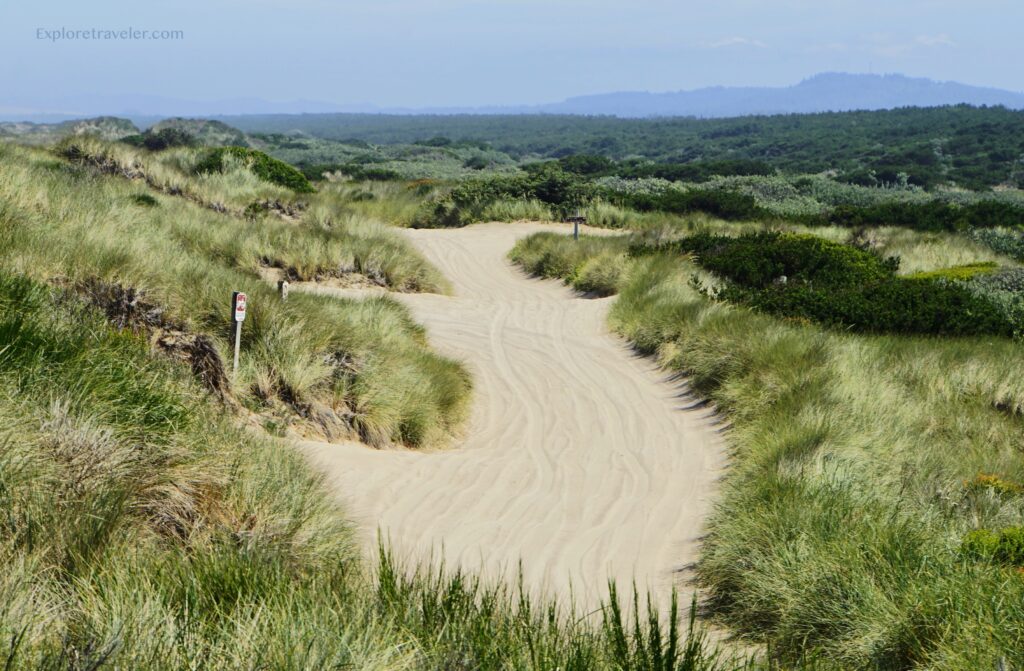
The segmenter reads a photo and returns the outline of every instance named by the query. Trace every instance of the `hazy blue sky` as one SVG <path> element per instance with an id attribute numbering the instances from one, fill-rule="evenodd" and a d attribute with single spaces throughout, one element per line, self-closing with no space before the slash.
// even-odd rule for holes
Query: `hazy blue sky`
<path id="1" fill-rule="evenodd" d="M 620 90 L 678 90 L 713 85 L 787 85 L 820 71 L 895 72 L 1024 91 L 1023 1 L 1019 0 L 709 0 L 702 2 L 655 0 L 610 1 L 586 0 L 177 0 L 173 2 L 112 2 L 108 0 L 0 1 L 0 106 L 21 106 L 70 96 L 143 94 L 200 100 L 248 97 L 417 106 L 472 105 L 548 102 L 579 94 Z M 81 40 L 53 42 L 38 38 L 37 29 L 135 29 L 184 30 L 183 40 L 157 41 Z"/>

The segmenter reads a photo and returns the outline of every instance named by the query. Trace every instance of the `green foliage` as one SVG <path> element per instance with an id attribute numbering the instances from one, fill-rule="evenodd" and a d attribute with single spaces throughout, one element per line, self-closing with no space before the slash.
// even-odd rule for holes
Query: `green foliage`
<path id="1" fill-rule="evenodd" d="M 908 278 L 925 279 L 942 279 L 952 281 L 967 281 L 979 276 L 991 274 L 998 270 L 999 266 L 994 262 L 979 262 L 977 263 L 967 264 L 938 270 L 918 272 L 907 276 Z"/>
<path id="2" fill-rule="evenodd" d="M 971 239 L 985 245 L 998 253 L 1006 255 L 1017 260 L 1024 260 L 1024 234 L 1017 230 L 1010 231 L 981 228 L 972 230 L 968 234 Z"/>
<path id="3" fill-rule="evenodd" d="M 169 127 L 161 129 L 155 133 L 148 131 L 143 134 L 143 146 L 148 149 L 154 151 L 159 151 L 170 148 L 176 147 L 193 146 L 195 143 L 195 139 L 191 134 L 180 128 Z"/>
<path id="4" fill-rule="evenodd" d="M 687 165 L 698 162 L 751 161 L 788 173 L 820 173 L 835 169 L 847 180 L 873 186 L 908 184 L 930 189 L 947 183 L 978 190 L 1012 182 L 1020 176 L 1020 159 L 1024 152 L 1023 112 L 996 107 L 978 108 L 964 106 L 714 119 L 669 118 L 643 119 L 549 115 L 427 115 L 393 116 L 348 114 L 305 115 L 301 119 L 288 115 L 251 115 L 233 122 L 245 131 L 284 132 L 297 128 L 317 137 L 336 140 L 356 138 L 378 144 L 410 143 L 434 135 L 457 141 L 488 141 L 514 157 L 539 156 L 554 158 L 576 155 L 599 155 L 614 159 L 642 156 L 649 161 Z M 700 181 L 705 174 L 764 173 L 759 166 L 731 171 L 727 163 L 696 174 L 693 181 Z"/>
<path id="5" fill-rule="evenodd" d="M 655 178 L 678 182 L 704 183 L 716 177 L 745 176 L 759 175 L 764 176 L 774 175 L 776 169 L 762 160 L 733 159 L 707 161 L 699 160 L 688 163 L 654 163 L 634 160 L 622 163 L 613 170 L 605 170 L 603 174 L 615 174 L 621 177 L 634 179 Z"/>
<path id="6" fill-rule="evenodd" d="M 963 555 L 972 559 L 992 562 L 1014 567 L 1024 567 L 1024 527 L 1008 527 L 995 531 L 981 529 L 970 532 L 964 536 L 961 546 L 961 551 Z"/>
<path id="7" fill-rule="evenodd" d="M 456 227 L 483 220 L 489 207 L 500 201 L 519 200 L 533 200 L 550 206 L 556 215 L 563 215 L 584 204 L 590 199 L 592 192 L 588 184 L 575 175 L 564 171 L 557 164 L 541 164 L 522 174 L 465 180 L 437 199 L 428 203 L 414 225 L 425 227 Z"/>
<path id="8" fill-rule="evenodd" d="M 883 259 L 868 251 L 813 236 L 769 232 L 742 235 L 734 238 L 701 234 L 683 239 L 671 245 L 676 251 L 694 254 L 703 267 L 732 281 L 717 292 L 719 298 L 745 304 L 766 312 L 793 318 L 811 320 L 833 327 L 880 333 L 1011 336 L 1021 326 L 997 303 L 959 284 L 933 277 L 897 277 L 898 258 Z M 645 252 L 639 245 L 634 252 Z"/>
<path id="9" fill-rule="evenodd" d="M 822 223 L 854 228 L 872 226 L 896 226 L 923 231 L 963 231 L 980 228 L 1024 226 L 1024 207 L 1016 204 L 991 201 L 982 201 L 960 205 L 931 201 L 924 203 L 908 203 L 894 202 L 878 204 L 865 207 L 839 206 L 826 215 Z M 816 218 L 812 217 L 805 222 L 814 225 Z"/>
<path id="10" fill-rule="evenodd" d="M 603 195 L 611 202 L 629 207 L 642 212 L 656 211 L 677 214 L 687 214 L 695 212 L 702 212 L 728 220 L 748 220 L 765 216 L 766 212 L 758 206 L 754 197 L 750 195 L 728 190 L 696 189 L 690 190 L 668 189 L 658 193 L 645 193 L 621 194 L 606 190 Z"/>
<path id="11" fill-rule="evenodd" d="M 1024 486 L 1017 483 L 995 475 L 981 473 L 965 483 L 965 489 L 969 492 L 983 492 L 990 491 L 1004 497 L 1013 497 L 1024 494 Z"/>
<path id="12" fill-rule="evenodd" d="M 871 252 L 810 235 L 784 234 L 773 232 L 762 232 L 731 238 L 702 234 L 681 239 L 672 246 L 678 252 L 695 254 L 704 267 L 745 286 L 764 288 L 776 282 L 784 276 L 790 281 L 832 286 L 874 282 L 892 277 L 898 266 L 898 259 L 882 259 Z M 635 251 L 643 251 L 643 247 L 637 247 Z"/>
<path id="13" fill-rule="evenodd" d="M 529 272 L 540 277 L 563 279 L 577 290 L 598 295 L 611 295 L 617 292 L 618 286 L 625 272 L 627 262 L 626 249 L 627 243 L 625 237 L 607 238 L 598 238 L 583 236 L 577 241 L 568 236 L 547 233 L 530 236 L 518 241 L 508 256 Z"/>
<path id="14" fill-rule="evenodd" d="M 562 170 L 578 175 L 591 176 L 597 176 L 610 174 L 614 173 L 615 162 L 605 156 L 586 154 L 568 156 L 558 159 L 558 163 Z"/>
<path id="15" fill-rule="evenodd" d="M 288 188 L 298 193 L 313 193 L 314 189 L 305 176 L 295 168 L 254 149 L 233 146 L 216 148 L 210 151 L 195 165 L 194 170 L 196 174 L 223 172 L 225 167 L 224 158 L 230 156 L 240 161 L 250 169 L 257 177 L 270 183 Z"/>
<path id="16" fill-rule="evenodd" d="M 463 163 L 463 167 L 475 170 L 483 170 L 489 166 L 489 162 L 485 157 L 478 155 L 467 158 Z"/>
<path id="17" fill-rule="evenodd" d="M 769 287 L 759 291 L 731 288 L 722 291 L 721 298 L 745 303 L 768 313 L 816 321 L 829 326 L 876 333 L 929 334 L 956 336 L 979 335 L 1011 336 L 1020 328 L 996 305 L 960 286 L 932 280 L 892 278 L 866 285 L 816 286 L 798 284 Z"/>
<path id="18" fill-rule="evenodd" d="M 132 202 L 137 205 L 145 207 L 155 207 L 159 205 L 159 201 L 153 196 L 147 193 L 141 193 L 139 194 L 134 194 L 130 197 Z"/>

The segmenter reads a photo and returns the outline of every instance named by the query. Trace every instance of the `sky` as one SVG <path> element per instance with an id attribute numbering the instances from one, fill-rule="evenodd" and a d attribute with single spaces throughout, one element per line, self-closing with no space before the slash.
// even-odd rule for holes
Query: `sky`
<path id="1" fill-rule="evenodd" d="M 176 0 L 172 2 L 113 2 L 109 0 L 0 1 L 0 108 L 49 109 L 79 105 L 90 99 L 129 101 L 147 96 L 202 101 L 248 98 L 415 107 L 510 105 L 555 102 L 574 95 L 626 90 L 672 91 L 719 85 L 785 86 L 822 71 L 895 73 L 1024 91 L 1024 42 L 1017 34 L 1024 23 L 1024 3 L 1019 0 L 672 0 L 362 0 Z M 55 39 L 58 31 L 182 31 L 177 39 Z"/>

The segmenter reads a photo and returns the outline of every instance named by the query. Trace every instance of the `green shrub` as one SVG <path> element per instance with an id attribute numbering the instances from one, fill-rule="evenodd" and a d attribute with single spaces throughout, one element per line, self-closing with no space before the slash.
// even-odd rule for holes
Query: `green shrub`
<path id="1" fill-rule="evenodd" d="M 699 189 L 686 191 L 678 189 L 666 189 L 660 192 L 648 193 L 626 193 L 606 191 L 604 196 L 611 202 L 643 212 L 657 211 L 678 214 L 701 212 L 729 220 L 747 220 L 767 216 L 767 212 L 758 206 L 756 199 L 751 195 L 732 190 L 716 189 Z"/>
<path id="2" fill-rule="evenodd" d="M 745 159 L 731 160 L 697 161 L 686 163 L 666 163 L 634 162 L 619 166 L 615 171 L 619 176 L 627 178 L 656 178 L 679 182 L 706 182 L 716 177 L 729 176 L 769 176 L 775 174 L 775 169 L 770 165 L 761 161 Z"/>
<path id="3" fill-rule="evenodd" d="M 508 176 L 503 175 L 463 181 L 447 193 L 424 205 L 413 225 L 420 227 L 456 227 L 487 219 L 488 209 L 497 202 L 522 200 L 539 202 L 549 207 L 555 217 L 562 216 L 587 203 L 592 196 L 592 186 L 575 175 L 564 171 L 556 163 L 544 163 L 530 169 L 527 173 Z"/>
<path id="4" fill-rule="evenodd" d="M 695 254 L 705 268 L 748 287 L 763 287 L 778 281 L 784 276 L 788 280 L 830 285 L 874 281 L 893 276 L 899 264 L 896 258 L 883 259 L 874 253 L 814 236 L 768 232 L 760 232 L 734 238 L 702 234 L 684 238 L 674 244 L 676 251 Z"/>
<path id="5" fill-rule="evenodd" d="M 1015 567 L 1024 567 L 1024 527 L 1007 527 L 997 531 L 981 529 L 967 533 L 961 542 L 961 553 L 968 558 L 984 561 L 989 561 Z"/>
<path id="6" fill-rule="evenodd" d="M 1012 497 L 1020 495 L 1024 492 L 1024 487 L 1017 483 L 1005 479 L 995 475 L 982 473 L 965 483 L 965 489 L 969 492 L 991 491 L 1000 496 L 1007 497 Z"/>
<path id="7" fill-rule="evenodd" d="M 840 205 L 823 217 L 805 218 L 804 223 L 812 224 L 819 223 L 855 228 L 862 227 L 895 226 L 922 231 L 964 231 L 976 228 L 1011 227 L 1024 225 L 1024 207 L 1010 203 L 987 200 L 961 205 L 935 200 L 929 202 L 917 203 L 895 201 L 864 206 Z"/>
<path id="8" fill-rule="evenodd" d="M 145 193 L 131 195 L 130 199 L 134 204 L 145 207 L 155 207 L 159 205 L 159 201 L 152 195 Z"/>
<path id="9" fill-rule="evenodd" d="M 703 267 L 729 280 L 716 294 L 719 298 L 748 305 L 762 311 L 787 317 L 811 320 L 833 327 L 880 333 L 1012 336 L 1018 329 L 1012 316 L 997 303 L 961 284 L 950 282 L 943 278 L 902 278 L 895 275 L 899 259 L 884 259 L 868 251 L 813 236 L 768 232 L 743 235 L 735 238 L 702 234 L 682 239 L 669 245 L 675 251 L 694 254 Z M 643 246 L 636 246 L 633 253 L 647 251 Z"/>
<path id="10" fill-rule="evenodd" d="M 994 229 L 982 229 L 971 230 L 967 235 L 973 240 L 988 247 L 998 253 L 1006 255 L 1017 260 L 1024 260 L 1024 234 L 1018 231 L 1010 231 Z"/>
<path id="11" fill-rule="evenodd" d="M 477 155 L 464 160 L 463 167 L 474 170 L 482 170 L 488 167 L 490 164 L 488 160 L 482 156 Z"/>
<path id="12" fill-rule="evenodd" d="M 766 312 L 788 317 L 809 319 L 831 327 L 846 328 L 862 332 L 957 336 L 978 335 L 1012 336 L 1017 328 L 998 306 L 963 287 L 938 280 L 912 279 L 894 277 L 868 284 L 826 285 L 815 286 L 799 283 L 772 286 L 757 290 L 731 285 L 722 290 L 720 296 L 728 300 L 744 303 Z"/>
<path id="13" fill-rule="evenodd" d="M 196 164 L 194 170 L 196 174 L 224 172 L 224 156 L 231 156 L 242 161 L 260 179 L 292 190 L 299 193 L 312 193 L 314 190 L 307 177 L 293 166 L 273 158 L 258 150 L 235 146 L 217 148 L 210 151 Z"/>
<path id="14" fill-rule="evenodd" d="M 149 131 L 143 134 L 143 146 L 152 151 L 160 151 L 166 149 L 175 147 L 192 146 L 195 144 L 195 138 L 188 132 L 180 128 L 168 127 L 160 130 L 154 133 Z"/>

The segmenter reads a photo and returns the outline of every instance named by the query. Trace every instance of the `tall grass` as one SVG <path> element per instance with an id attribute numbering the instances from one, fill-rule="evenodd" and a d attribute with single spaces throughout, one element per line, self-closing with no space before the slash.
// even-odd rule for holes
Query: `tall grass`
<path id="1" fill-rule="evenodd" d="M 442 441 L 463 418 L 470 385 L 468 374 L 456 363 L 433 354 L 427 347 L 423 332 L 399 303 L 384 297 L 357 302 L 297 293 L 284 303 L 256 272 L 269 260 L 303 277 L 316 276 L 322 267 L 351 268 L 398 286 L 436 286 L 436 272 L 393 232 L 374 222 L 322 220 L 293 223 L 272 216 L 252 221 L 209 210 L 186 199 L 148 191 L 145 185 L 56 160 L 41 151 L 0 145 L 0 265 L 39 280 L 73 285 L 95 280 L 138 289 L 185 330 L 210 336 L 224 361 L 230 360 L 228 302 L 232 290 L 245 290 L 251 297 L 251 313 L 242 330 L 242 365 L 231 381 L 233 397 L 267 421 L 316 428 L 320 418 L 331 417 L 373 444 L 400 442 L 415 445 Z M 157 206 L 137 204 L 140 193 L 156 199 Z"/>
<path id="2" fill-rule="evenodd" d="M 796 664 L 810 656 L 831 668 L 970 669 L 1024 667 L 1024 581 L 1017 570 L 968 559 L 958 551 L 963 536 L 973 529 L 1020 525 L 1024 520 L 1024 498 L 968 485 L 981 472 L 1024 483 L 1024 383 L 1024 357 L 1017 342 L 994 338 L 956 339 L 856 336 L 780 320 L 706 299 L 692 284 L 697 267 L 677 257 L 655 256 L 629 262 L 616 287 L 620 294 L 610 313 L 610 324 L 641 351 L 656 355 L 664 366 L 686 374 L 695 391 L 711 401 L 730 419 L 733 463 L 704 544 L 698 571 L 700 583 L 710 594 L 710 613 L 753 640 L 766 643 L 780 661 Z M 571 268 L 564 276 L 572 279 L 587 260 L 617 249 L 621 242 L 589 241 L 583 254 L 556 237 L 522 240 L 513 256 L 527 267 Z"/>
<path id="3" fill-rule="evenodd" d="M 321 669 L 326 668 L 393 669 L 725 669 L 740 666 L 719 660 L 697 630 L 680 637 L 681 618 L 629 621 L 618 603 L 609 606 L 603 626 L 596 626 L 553 603 L 532 601 L 507 585 L 486 585 L 464 574 L 399 566 L 385 550 L 373 571 L 358 557 L 350 529 L 296 451 L 233 423 L 180 365 L 152 356 L 144 336 L 112 329 L 100 312 L 62 291 L 5 271 L 0 275 L 0 415 L 4 428 L 0 446 L 0 563 L 0 656 L 7 669 Z"/>

